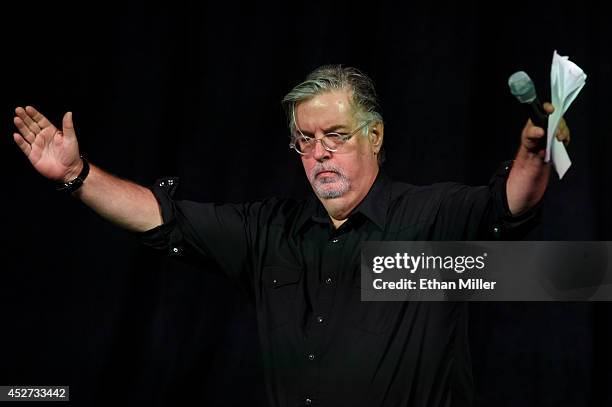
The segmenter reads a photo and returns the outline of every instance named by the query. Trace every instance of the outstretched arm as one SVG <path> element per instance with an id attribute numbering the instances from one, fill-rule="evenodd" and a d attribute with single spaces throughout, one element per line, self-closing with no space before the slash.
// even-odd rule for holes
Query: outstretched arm
<path id="1" fill-rule="evenodd" d="M 518 215 L 536 205 L 543 196 L 547 186 L 550 172 L 550 164 L 544 162 L 546 147 L 546 130 L 536 126 L 529 119 L 522 132 L 521 144 L 515 158 L 506 186 L 506 191 L 509 209 L 513 215 Z M 557 139 L 567 144 L 570 138 L 570 131 L 562 118 L 556 135 Z M 545 103 L 544 108 L 549 115 L 555 108 L 549 103 Z"/>
<path id="2" fill-rule="evenodd" d="M 77 139 L 73 124 L 71 112 L 65 113 L 61 131 L 32 106 L 16 108 L 14 122 L 19 132 L 13 134 L 14 140 L 38 172 L 45 177 L 57 182 L 66 182 L 74 179 L 81 171 L 83 163 L 80 157 Z M 72 194 L 104 218 L 128 230 L 142 232 L 157 226 L 163 222 L 158 204 L 151 191 L 147 188 L 112 175 L 91 164 L 90 171 L 82 187 Z"/>

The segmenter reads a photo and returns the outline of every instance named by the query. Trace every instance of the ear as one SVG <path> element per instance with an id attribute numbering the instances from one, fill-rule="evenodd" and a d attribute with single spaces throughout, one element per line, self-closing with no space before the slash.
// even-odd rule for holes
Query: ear
<path id="1" fill-rule="evenodd" d="M 375 153 L 379 152 L 382 146 L 384 134 L 384 124 L 381 122 L 376 122 L 370 129 L 368 136 L 371 144 Z"/>

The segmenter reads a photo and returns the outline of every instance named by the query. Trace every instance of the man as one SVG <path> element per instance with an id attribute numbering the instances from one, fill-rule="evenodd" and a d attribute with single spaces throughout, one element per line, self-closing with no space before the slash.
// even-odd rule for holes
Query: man
<path id="1" fill-rule="evenodd" d="M 61 132 L 33 107 L 17 108 L 15 141 L 42 175 L 65 184 L 63 188 L 109 220 L 129 230 L 141 232 L 144 243 L 184 258 L 204 256 L 214 259 L 230 277 L 247 289 L 256 307 L 269 399 L 272 406 L 464 406 L 472 403 L 471 371 L 468 350 L 466 305 L 461 303 L 361 302 L 359 280 L 360 243 L 369 240 L 453 240 L 501 238 L 521 230 L 534 217 L 533 209 L 546 190 L 550 169 L 544 162 L 544 130 L 526 122 L 515 161 L 502 166 L 488 186 L 474 188 L 452 183 L 418 187 L 392 181 L 380 171 L 384 127 L 372 81 L 356 69 L 327 65 L 314 71 L 284 98 L 291 131 L 291 147 L 298 153 L 316 197 L 307 201 L 273 199 L 242 204 L 206 204 L 172 199 L 179 182 L 174 178 L 161 179 L 150 189 L 113 176 L 81 159 L 70 113 L 65 114 Z M 569 131 L 563 121 L 556 137 L 568 142 Z"/>

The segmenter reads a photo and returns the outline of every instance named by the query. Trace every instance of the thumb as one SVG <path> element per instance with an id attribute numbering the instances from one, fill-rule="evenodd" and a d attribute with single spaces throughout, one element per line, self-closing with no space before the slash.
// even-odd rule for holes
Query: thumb
<path id="1" fill-rule="evenodd" d="M 64 137 L 71 138 L 76 138 L 76 135 L 74 129 L 72 117 L 72 112 L 67 112 L 64 116 L 62 121 L 63 133 Z"/>
<path id="2" fill-rule="evenodd" d="M 543 105 L 543 107 L 546 112 L 546 113 L 551 114 L 553 113 L 555 109 L 553 105 L 551 103 L 547 102 L 546 101 Z"/>

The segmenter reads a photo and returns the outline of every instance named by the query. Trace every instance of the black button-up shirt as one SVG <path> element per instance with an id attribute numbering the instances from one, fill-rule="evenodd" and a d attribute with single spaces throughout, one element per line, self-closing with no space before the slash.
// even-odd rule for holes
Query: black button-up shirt
<path id="1" fill-rule="evenodd" d="M 244 204 L 219 204 L 178 201 L 171 199 L 179 180 L 171 178 L 159 180 L 153 191 L 161 206 L 164 224 L 141 235 L 146 244 L 168 251 L 169 255 L 189 257 L 205 256 L 216 261 L 225 272 L 249 291 L 256 308 L 269 399 L 272 406 L 464 406 L 472 403 L 472 384 L 467 331 L 467 303 L 446 302 L 360 302 L 360 243 L 364 241 L 441 240 L 488 240 L 511 236 L 534 218 L 533 211 L 514 219 L 508 211 L 505 186 L 511 162 L 502 164 L 488 186 L 472 187 L 451 183 L 417 186 L 392 181 L 381 172 L 367 195 L 341 227 L 335 230 L 318 199 L 299 201 L 276 198 Z"/>

